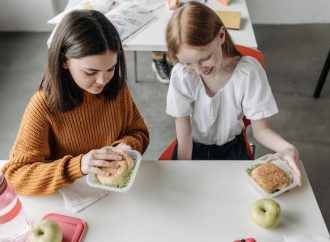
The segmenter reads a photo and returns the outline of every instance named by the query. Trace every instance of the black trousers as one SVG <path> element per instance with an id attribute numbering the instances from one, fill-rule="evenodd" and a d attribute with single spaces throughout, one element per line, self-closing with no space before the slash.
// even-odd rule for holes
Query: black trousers
<path id="1" fill-rule="evenodd" d="M 249 160 L 244 136 L 241 132 L 241 134 L 236 136 L 233 140 L 225 144 L 220 146 L 216 145 L 207 145 L 199 143 L 193 141 L 192 160 Z M 172 155 L 172 160 L 177 160 L 177 156 L 178 144 L 176 144 L 175 148 Z"/>

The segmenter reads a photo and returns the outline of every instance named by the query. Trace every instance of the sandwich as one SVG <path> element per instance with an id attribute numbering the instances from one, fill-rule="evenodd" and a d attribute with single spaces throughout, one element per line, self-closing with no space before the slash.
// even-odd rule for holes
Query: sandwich
<path id="1" fill-rule="evenodd" d="M 289 184 L 290 180 L 288 175 L 281 168 L 274 164 L 270 162 L 260 164 L 252 170 L 250 174 L 253 180 L 258 183 L 260 187 L 266 191 L 266 192 L 271 193 L 275 192 L 281 188 L 285 187 Z"/>
<path id="2" fill-rule="evenodd" d="M 132 158 L 124 153 L 118 152 L 122 156 L 122 160 L 111 161 L 113 165 L 114 166 L 108 167 L 104 167 L 101 169 L 109 174 L 106 176 L 97 175 L 97 178 L 101 184 L 120 188 L 126 186 L 130 178 L 131 172 L 133 169 L 135 164 Z"/>

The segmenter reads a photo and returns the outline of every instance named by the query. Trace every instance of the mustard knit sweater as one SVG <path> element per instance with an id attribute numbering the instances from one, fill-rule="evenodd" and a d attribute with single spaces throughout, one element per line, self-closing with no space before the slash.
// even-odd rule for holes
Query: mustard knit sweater
<path id="1" fill-rule="evenodd" d="M 37 91 L 31 99 L 25 111 L 15 143 L 11 151 L 9 162 L 4 166 L 3 171 L 7 179 L 18 193 L 24 195 L 43 195 L 55 193 L 63 186 L 83 176 L 80 167 L 82 155 L 87 153 L 91 150 L 113 145 L 123 142 L 142 153 L 146 150 L 149 142 L 149 134 L 146 126 L 132 98 L 126 84 L 115 99 L 110 101 L 92 94 L 85 92 L 83 104 L 70 111 L 53 113 L 48 109 L 43 91 Z"/>

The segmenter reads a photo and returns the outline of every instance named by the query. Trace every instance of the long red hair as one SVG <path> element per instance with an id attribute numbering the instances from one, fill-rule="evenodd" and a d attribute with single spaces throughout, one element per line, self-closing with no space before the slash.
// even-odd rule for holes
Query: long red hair
<path id="1" fill-rule="evenodd" d="M 192 1 L 185 4 L 181 7 L 177 9 L 168 22 L 166 30 L 166 38 L 169 60 L 174 64 L 179 62 L 176 56 L 180 47 L 184 44 L 192 46 L 203 46 L 209 44 L 216 36 L 219 32 L 222 26 L 225 30 L 225 41 L 221 48 L 225 57 L 241 56 L 241 54 L 237 51 L 229 34 L 218 15 L 210 8 L 203 4 L 196 1 Z"/>

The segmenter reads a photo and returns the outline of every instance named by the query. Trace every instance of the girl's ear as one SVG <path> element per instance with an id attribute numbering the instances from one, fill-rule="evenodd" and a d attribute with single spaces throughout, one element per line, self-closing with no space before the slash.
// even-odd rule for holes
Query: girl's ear
<path id="1" fill-rule="evenodd" d="M 225 41 L 226 35 L 225 34 L 225 30 L 224 26 L 221 26 L 221 27 L 218 34 L 220 39 L 220 44 L 222 45 Z"/>
<path id="2" fill-rule="evenodd" d="M 65 69 L 69 69 L 69 67 L 67 61 L 67 59 L 62 65 L 63 68 Z"/>

